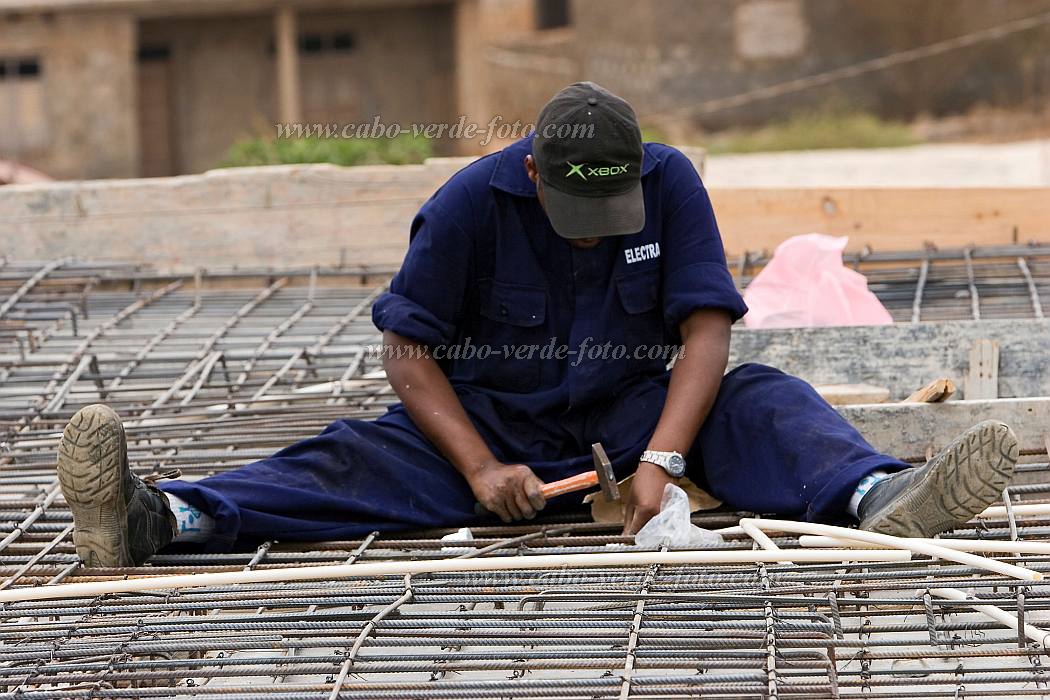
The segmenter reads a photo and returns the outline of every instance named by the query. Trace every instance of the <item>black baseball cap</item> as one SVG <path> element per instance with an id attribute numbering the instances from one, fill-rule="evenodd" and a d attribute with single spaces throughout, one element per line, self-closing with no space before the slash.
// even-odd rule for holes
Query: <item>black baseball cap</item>
<path id="1" fill-rule="evenodd" d="M 545 209 L 555 231 L 562 237 L 572 239 L 633 234 L 641 231 L 646 222 L 641 180 L 643 151 L 640 131 L 634 111 L 626 101 L 592 82 L 580 82 L 564 88 L 548 102 L 539 115 L 533 145 L 533 156 L 543 186 Z"/>

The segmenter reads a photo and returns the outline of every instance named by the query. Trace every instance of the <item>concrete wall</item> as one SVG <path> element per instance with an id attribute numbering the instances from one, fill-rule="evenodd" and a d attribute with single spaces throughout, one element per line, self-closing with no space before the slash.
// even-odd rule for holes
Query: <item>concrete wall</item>
<path id="1" fill-rule="evenodd" d="M 495 116 L 514 115 L 507 121 L 512 122 L 523 113 L 514 104 L 503 101 L 504 93 L 493 90 L 494 85 L 503 85 L 512 96 L 515 92 L 515 87 L 530 80 L 529 72 L 510 74 L 490 64 L 488 57 L 493 47 L 505 41 L 534 36 L 536 18 L 534 0 L 457 0 L 454 9 L 456 103 L 460 114 L 470 123 L 488 125 Z M 495 151 L 500 147 L 499 141 L 490 140 L 483 146 L 479 140 L 471 141 L 464 139 L 453 145 L 455 152 L 464 155 Z M 525 85 L 524 91 L 530 98 L 537 93 Z"/>
<path id="2" fill-rule="evenodd" d="M 365 122 L 380 114 L 385 124 L 430 121 L 442 123 L 454 121 L 456 110 L 454 94 L 454 63 L 452 9 L 451 5 L 430 5 L 417 7 L 333 13 L 301 13 L 300 32 L 348 32 L 354 37 L 355 48 L 344 56 L 300 57 L 305 120 L 324 122 Z"/>
<path id="3" fill-rule="evenodd" d="M 489 89 L 518 116 L 532 118 L 557 84 L 585 78 L 600 83 L 631 101 L 644 122 L 674 132 L 684 118 L 666 114 L 713 98 L 729 96 L 973 32 L 1050 9 L 1050 0 L 725 0 L 638 2 L 634 0 L 574 0 L 571 34 L 554 47 L 543 34 L 502 45 L 487 55 L 492 66 Z M 818 88 L 700 117 L 689 125 L 716 128 L 762 123 L 827 103 L 861 108 L 896 118 L 957 113 L 979 104 L 1014 106 L 1050 101 L 1050 25 L 1037 29 Z M 513 95 L 500 87 L 514 84 Z"/>
<path id="4" fill-rule="evenodd" d="M 684 0 L 640 4 L 627 0 L 576 0 L 575 9 L 585 74 L 618 90 L 656 112 L 824 71 L 979 30 L 1050 9 L 1049 0 L 879 0 L 710 0 L 700 3 Z M 790 111 L 836 99 L 892 116 L 910 117 L 922 112 L 940 114 L 959 111 L 980 102 L 1016 105 L 1037 91 L 1050 99 L 1050 27 L 1032 31 L 786 97 L 759 102 L 702 119 L 710 127 L 769 120 Z"/>
<path id="5" fill-rule="evenodd" d="M 409 224 L 421 204 L 453 173 L 472 159 L 435 157 L 423 165 L 342 167 L 325 165 L 224 169 L 199 175 L 133 180 L 108 180 L 0 187 L 0 255 L 21 259 L 49 259 L 66 256 L 151 262 L 160 269 L 239 265 L 245 266 L 336 265 L 342 259 L 348 264 L 398 265 L 407 247 Z M 686 150 L 697 167 L 702 167 L 702 151 Z"/>
<path id="6" fill-rule="evenodd" d="M 487 70 L 487 90 L 493 113 L 501 116 L 505 122 L 520 120 L 525 123 L 534 123 L 542 107 L 558 91 L 571 83 L 586 79 L 581 67 L 576 31 L 570 28 L 546 30 L 532 36 L 499 42 L 488 47 L 483 55 Z M 498 141 L 492 148 L 500 147 Z"/>
<path id="7" fill-rule="evenodd" d="M 273 128 L 275 107 L 273 58 L 267 54 L 268 38 L 272 33 L 272 20 L 268 17 L 253 17 L 159 20 L 142 23 L 140 40 L 143 46 L 164 46 L 170 51 L 170 93 L 174 110 L 169 116 L 173 132 L 173 147 L 176 172 L 195 172 L 215 166 L 233 141 L 255 129 Z"/>
<path id="8" fill-rule="evenodd" d="M 54 177 L 86 177 L 134 176 L 138 171 L 138 137 L 135 103 L 135 22 L 131 16 L 123 14 L 64 13 L 53 15 L 0 15 L 0 55 L 17 57 L 30 56 L 39 58 L 43 93 L 38 119 L 46 137 L 41 147 L 15 148 L 1 155 L 23 162 Z"/>

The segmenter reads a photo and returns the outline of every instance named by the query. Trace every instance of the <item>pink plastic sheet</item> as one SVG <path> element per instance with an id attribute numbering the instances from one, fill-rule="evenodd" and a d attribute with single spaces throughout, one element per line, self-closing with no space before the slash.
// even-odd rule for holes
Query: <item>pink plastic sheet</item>
<path id="1" fill-rule="evenodd" d="M 836 237 L 814 233 L 792 237 L 778 246 L 772 259 L 745 290 L 744 298 L 750 310 L 743 319 L 746 326 L 752 328 L 769 328 L 865 325 L 883 325 L 892 323 L 891 316 L 875 295 L 868 290 L 866 276 L 843 266 L 842 252 L 848 242 L 848 237 Z"/>

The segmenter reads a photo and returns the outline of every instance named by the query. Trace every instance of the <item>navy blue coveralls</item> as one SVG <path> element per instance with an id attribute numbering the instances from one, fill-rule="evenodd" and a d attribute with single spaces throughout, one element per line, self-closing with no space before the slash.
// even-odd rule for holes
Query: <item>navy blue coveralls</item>
<path id="1" fill-rule="evenodd" d="M 634 470 L 660 416 L 668 383 L 666 346 L 680 343 L 678 326 L 693 310 L 723 308 L 736 320 L 747 311 L 728 271 L 709 197 L 691 163 L 678 150 L 660 144 L 645 144 L 642 176 L 647 226 L 636 235 L 606 238 L 593 249 L 576 249 L 553 231 L 523 165 L 532 143 L 526 138 L 459 171 L 424 204 L 411 226 L 411 243 L 401 270 L 373 309 L 374 324 L 431 347 L 478 432 L 503 463 L 526 463 L 546 482 L 591 469 L 590 444 L 601 441 L 621 478 Z M 162 487 L 216 518 L 216 533 L 206 547 L 213 552 L 246 547 L 268 539 L 317 540 L 356 538 L 373 531 L 470 524 L 474 520 L 474 498 L 466 481 L 417 429 L 400 403 L 376 421 L 338 420 L 317 436 L 295 444 L 267 459 L 193 483 L 168 481 Z M 907 465 L 877 452 L 804 381 L 753 363 L 730 371 L 687 459 L 690 477 L 735 508 L 820 521 L 840 521 L 858 481 L 874 469 L 899 470 Z M 548 505 L 578 504 L 582 496 L 570 494 Z"/>

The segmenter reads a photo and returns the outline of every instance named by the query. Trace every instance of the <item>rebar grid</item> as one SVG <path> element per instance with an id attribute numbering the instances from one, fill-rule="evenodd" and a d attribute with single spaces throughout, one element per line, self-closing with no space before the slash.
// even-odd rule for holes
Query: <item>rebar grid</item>
<path id="1" fill-rule="evenodd" d="M 1034 244 L 941 250 L 900 251 L 847 253 L 843 256 L 845 264 L 867 275 L 869 289 L 878 297 L 896 322 L 1031 318 L 1044 319 L 1043 304 L 1050 300 L 1050 246 Z M 768 253 L 746 253 L 729 261 L 740 287 L 745 288 L 771 257 Z"/>
<path id="2" fill-rule="evenodd" d="M 1050 584 L 1021 582 L 950 562 L 920 558 L 908 563 L 608 568 L 444 574 L 373 579 L 230 586 L 11 604 L 0 607 L 0 693 L 19 698 L 222 696 L 252 698 L 634 698 L 701 695 L 714 697 L 887 698 L 1024 697 L 1050 695 L 1044 646 L 959 602 L 932 593 L 952 587 L 1006 611 L 1021 623 L 1050 630 Z M 369 561 L 636 550 L 615 528 L 572 515 L 520 525 L 475 528 L 470 542 L 442 542 L 444 531 L 371 536 L 362 540 L 307 545 L 273 542 L 240 554 L 159 554 L 144 568 L 88 570 L 79 565 L 70 540 L 71 520 L 54 478 L 54 452 L 63 424 L 79 407 L 102 399 L 126 418 L 131 461 L 141 474 L 177 467 L 194 479 L 251 461 L 323 428 L 336 417 L 377 415 L 393 397 L 367 344 L 379 340 L 369 318 L 370 301 L 384 288 L 388 272 L 364 269 L 270 273 L 262 270 L 166 277 L 138 267 L 57 261 L 0 267 L 0 323 L 19 321 L 0 341 L 0 427 L 5 434 L 0 464 L 0 588 L 147 575 Z M 1044 456 L 1033 456 L 1026 485 L 1009 489 L 1007 516 L 955 531 L 952 537 L 1039 540 L 1050 535 L 1046 519 L 1013 517 L 1012 505 L 1050 500 L 1050 474 Z M 713 528 L 735 524 L 740 514 L 717 512 L 696 516 L 696 523 Z M 1050 556 L 1027 555 L 1002 559 L 1050 574 Z M 1026 265 L 1033 282 L 1050 273 L 1047 262 L 1029 254 Z M 978 249 L 967 254 L 980 293 L 985 259 Z M 729 538 L 722 548 L 750 549 L 750 538 Z M 796 537 L 773 537 L 780 547 L 797 546 Z M 982 294 L 982 318 L 995 317 Z M 926 265 L 930 285 L 940 261 Z"/>

